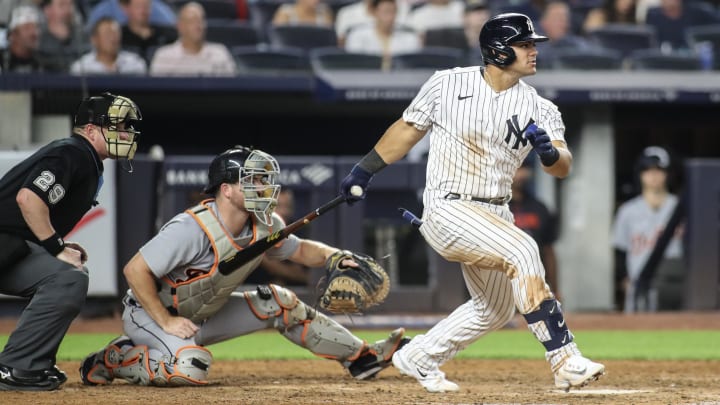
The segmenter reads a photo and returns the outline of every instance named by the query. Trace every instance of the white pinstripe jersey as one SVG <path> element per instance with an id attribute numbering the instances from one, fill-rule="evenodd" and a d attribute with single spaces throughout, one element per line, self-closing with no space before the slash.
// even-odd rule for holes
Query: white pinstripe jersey
<path id="1" fill-rule="evenodd" d="M 481 67 L 473 66 L 436 72 L 423 86 L 403 114 L 404 121 L 411 123 L 419 130 L 429 130 L 426 136 L 431 136 L 426 177 L 425 205 L 449 192 L 485 198 L 505 197 L 511 193 L 511 185 L 514 174 L 532 148 L 524 138 L 524 131 L 532 123 L 546 130 L 552 140 L 564 140 L 565 127 L 559 110 L 552 102 L 539 96 L 534 88 L 521 81 L 509 89 L 497 94 L 484 80 Z"/>

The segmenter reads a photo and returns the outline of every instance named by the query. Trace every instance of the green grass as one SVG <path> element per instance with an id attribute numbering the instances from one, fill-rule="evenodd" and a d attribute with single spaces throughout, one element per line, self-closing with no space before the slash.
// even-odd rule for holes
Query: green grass
<path id="1" fill-rule="evenodd" d="M 581 331 L 576 334 L 576 341 L 585 355 L 595 359 L 698 360 L 720 360 L 720 331 Z M 312 359 L 317 357 L 290 342 L 277 332 L 260 332 L 241 337 L 209 347 L 217 360 L 239 359 Z M 492 359 L 543 359 L 544 349 L 525 328 L 514 330 L 501 330 L 487 335 L 460 353 L 457 358 Z M 58 355 L 59 360 L 80 360 L 90 352 L 102 347 L 116 335 L 107 334 L 68 334 L 62 343 Z M 388 331 L 356 331 L 358 336 L 368 341 L 373 341 L 386 338 Z M 7 335 L 0 335 L 0 347 L 4 346 L 7 340 Z M 423 331 L 409 331 L 407 335 L 412 336 Z"/>

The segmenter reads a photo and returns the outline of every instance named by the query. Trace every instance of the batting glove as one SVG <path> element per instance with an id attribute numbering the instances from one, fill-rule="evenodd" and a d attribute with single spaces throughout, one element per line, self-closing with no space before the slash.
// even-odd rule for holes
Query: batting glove
<path id="1" fill-rule="evenodd" d="M 531 124 L 525 132 L 525 137 L 530 143 L 535 151 L 538 155 L 541 161 L 544 166 L 552 166 L 559 159 L 560 155 L 558 150 L 552 144 L 550 137 L 544 129 L 538 127 L 534 124 Z"/>
<path id="2" fill-rule="evenodd" d="M 362 200 L 366 197 L 366 190 L 373 176 L 373 174 L 357 165 L 355 165 L 348 175 L 342 180 L 340 187 L 340 192 L 346 199 L 350 203 Z M 363 193 L 359 196 L 353 195 L 350 190 L 354 185 L 361 186 Z"/>

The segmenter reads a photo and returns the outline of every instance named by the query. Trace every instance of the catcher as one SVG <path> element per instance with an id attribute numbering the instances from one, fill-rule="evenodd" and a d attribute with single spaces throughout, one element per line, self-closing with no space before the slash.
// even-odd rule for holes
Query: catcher
<path id="1" fill-rule="evenodd" d="M 276 184 L 279 168 L 277 161 L 267 153 L 237 146 L 215 157 L 209 168 L 206 193 L 215 196 L 176 216 L 163 226 L 157 235 L 144 245 L 125 267 L 124 272 L 130 288 L 124 299 L 123 325 L 125 335 L 112 340 L 106 347 L 87 356 L 80 366 L 81 379 L 85 385 L 108 384 L 118 377 L 139 385 L 171 386 L 207 384 L 213 356 L 205 346 L 264 329 L 275 328 L 287 339 L 321 357 L 337 360 L 357 379 L 368 379 L 390 365 L 393 353 L 408 341 L 402 328 L 394 330 L 387 339 L 368 344 L 339 324 L 298 299 L 292 291 L 276 285 L 261 285 L 254 291 L 238 292 L 234 291 L 260 263 L 264 255 L 277 260 L 287 259 L 312 267 L 329 265 L 328 290 L 321 301 L 330 310 L 357 311 L 384 299 L 388 288 L 387 277 L 372 259 L 336 249 L 319 242 L 291 236 L 225 276 L 218 269 L 218 264 L 252 242 L 285 226 L 279 216 L 273 212 L 280 186 Z M 360 276 L 350 276 L 352 269 L 369 272 Z M 332 288 L 346 289 L 338 294 Z"/>

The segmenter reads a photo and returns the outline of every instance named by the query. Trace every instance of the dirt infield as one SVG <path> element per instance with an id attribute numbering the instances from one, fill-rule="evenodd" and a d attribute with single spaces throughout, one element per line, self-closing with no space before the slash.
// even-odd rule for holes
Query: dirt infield
<path id="1" fill-rule="evenodd" d="M 554 389 L 547 363 L 541 360 L 452 360 L 443 367 L 448 377 L 461 386 L 461 392 L 450 394 L 431 394 L 424 391 L 414 379 L 400 376 L 393 368 L 384 371 L 373 381 L 359 382 L 352 379 L 333 361 L 318 359 L 290 361 L 229 361 L 213 363 L 210 386 L 194 388 L 170 388 L 136 387 L 120 381 L 105 387 L 87 387 L 80 384 L 77 362 L 62 362 L 58 365 L 67 372 L 70 380 L 57 392 L 29 393 L 1 392 L 0 399 L 1 404 L 77 404 L 114 403 L 184 404 L 188 403 L 221 404 L 229 403 L 248 404 L 476 404 L 484 403 L 501 404 L 533 403 L 552 404 L 720 404 L 720 361 L 606 361 L 607 373 L 601 380 L 581 390 L 565 393 Z M 720 329 L 720 313 L 676 313 L 630 316 L 609 314 L 567 315 L 568 321 L 575 330 L 588 329 Z M 80 320 L 74 322 L 70 332 L 119 332 L 119 319 L 105 319 L 96 321 Z M 0 324 L 0 332 L 8 333 L 14 325 L 13 320 L 2 320 Z"/>

